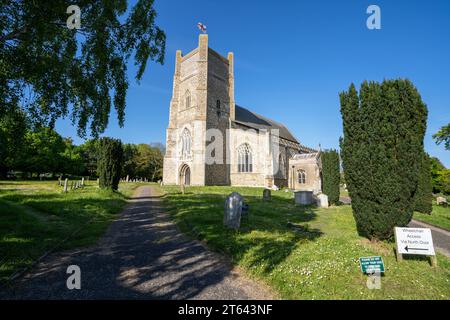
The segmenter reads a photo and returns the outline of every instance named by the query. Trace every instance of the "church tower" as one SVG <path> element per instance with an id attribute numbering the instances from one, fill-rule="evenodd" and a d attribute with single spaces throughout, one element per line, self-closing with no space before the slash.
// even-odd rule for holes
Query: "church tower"
<path id="1" fill-rule="evenodd" d="M 176 51 L 175 69 L 173 83 L 173 91 L 170 106 L 169 124 L 166 133 L 166 153 L 164 159 L 163 183 L 168 184 L 205 185 L 228 185 L 230 181 L 230 172 L 229 166 L 226 162 L 227 130 L 230 126 L 230 121 L 235 118 L 233 54 L 229 53 L 227 59 L 208 47 L 208 35 L 200 34 L 198 48 L 183 56 L 180 50 Z M 221 146 L 214 150 L 209 143 Z"/>

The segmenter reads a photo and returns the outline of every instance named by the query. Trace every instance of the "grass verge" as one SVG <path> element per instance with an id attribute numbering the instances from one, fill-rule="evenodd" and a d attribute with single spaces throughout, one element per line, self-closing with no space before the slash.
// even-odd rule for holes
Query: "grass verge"
<path id="1" fill-rule="evenodd" d="M 450 207 L 447 207 L 447 208 L 433 204 L 433 210 L 431 214 L 430 215 L 417 212 L 415 212 L 413 218 L 417 220 L 437 226 L 445 229 L 450 230 Z"/>
<path id="2" fill-rule="evenodd" d="M 100 190 L 94 182 L 90 182 L 83 188 L 64 193 L 55 181 L 38 182 L 34 181 L 0 181 L 0 282 L 5 281 L 16 272 L 29 266 L 45 252 L 57 246 L 59 250 L 66 249 L 93 244 L 104 232 L 109 224 L 122 209 L 126 203 L 126 198 L 130 196 L 138 184 L 124 184 L 119 186 L 119 192 Z"/>
<path id="3" fill-rule="evenodd" d="M 288 299 L 450 299 L 450 262 L 448 258 L 438 254 L 438 267 L 432 268 L 426 258 L 412 256 L 400 263 L 396 262 L 392 242 L 372 242 L 360 237 L 357 233 L 350 206 L 346 205 L 324 209 L 312 208 L 304 208 L 294 205 L 292 193 L 281 191 L 272 191 L 272 201 L 261 201 L 262 188 L 210 187 L 188 187 L 185 194 L 179 193 L 179 187 L 165 185 L 162 189 L 165 194 L 164 199 L 166 207 L 182 230 L 189 235 L 205 242 L 211 249 L 225 254 L 237 265 L 243 268 L 249 276 L 262 280 L 278 292 L 281 298 Z M 242 221 L 240 230 L 236 232 L 223 227 L 223 215 L 225 196 L 233 191 L 241 193 L 250 206 L 249 217 Z M 367 276 L 360 272 L 358 257 L 380 255 L 384 260 L 386 271 L 381 281 L 381 289 L 370 289 L 366 286 Z"/>

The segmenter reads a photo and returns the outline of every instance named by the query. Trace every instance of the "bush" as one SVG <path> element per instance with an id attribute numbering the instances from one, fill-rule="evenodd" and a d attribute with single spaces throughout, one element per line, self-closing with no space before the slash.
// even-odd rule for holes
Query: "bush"
<path id="1" fill-rule="evenodd" d="M 433 201 L 432 190 L 431 173 L 429 156 L 426 154 L 424 154 L 421 165 L 420 170 L 418 177 L 418 185 L 417 190 L 415 196 L 415 206 L 414 210 L 423 213 L 427 214 L 431 214 L 432 210 L 432 199 Z"/>
<path id="2" fill-rule="evenodd" d="M 328 150 L 321 153 L 322 168 L 323 188 L 323 192 L 327 195 L 330 204 L 337 204 L 339 200 L 340 192 L 340 170 L 339 155 L 336 150 Z"/>
<path id="3" fill-rule="evenodd" d="M 423 157 L 423 140 L 426 128 L 427 114 L 427 109 L 414 85 L 408 80 L 386 80 L 382 83 L 370 82 L 364 82 L 361 86 L 359 95 L 353 83 L 348 91 L 340 94 L 341 110 L 343 121 L 344 134 L 340 141 L 343 167 L 358 231 L 361 235 L 371 238 L 386 239 L 392 237 L 394 226 L 406 226 L 411 220 L 415 203 L 414 199 L 418 185 L 418 178 Z"/>
<path id="4" fill-rule="evenodd" d="M 106 188 L 114 190 L 118 189 L 123 162 L 123 148 L 122 144 L 120 140 L 104 137 L 99 140 L 98 172 L 99 174 L 99 184 L 100 188 Z"/>

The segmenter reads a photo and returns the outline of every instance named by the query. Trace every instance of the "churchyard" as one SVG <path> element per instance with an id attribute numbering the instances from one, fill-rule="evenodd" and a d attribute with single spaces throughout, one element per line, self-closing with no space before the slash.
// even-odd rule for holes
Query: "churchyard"
<path id="1" fill-rule="evenodd" d="M 415 212 L 413 218 L 420 221 L 434 225 L 447 230 L 450 230 L 450 207 L 439 206 L 433 201 L 433 210 L 431 214 L 427 214 Z"/>
<path id="2" fill-rule="evenodd" d="M 158 186 L 164 197 L 166 207 L 182 231 L 203 242 L 210 248 L 225 255 L 247 275 L 269 285 L 282 299 L 450 299 L 450 259 L 437 253 L 438 267 L 432 267 L 427 257 L 413 256 L 406 257 L 402 262 L 397 262 L 394 251 L 395 241 L 371 241 L 358 235 L 350 205 L 333 206 L 329 208 L 303 207 L 295 205 L 292 192 L 274 191 L 270 200 L 262 201 L 263 188 L 225 187 L 186 187 L 183 194 L 178 186 Z M 249 206 L 248 216 L 242 218 L 241 225 L 237 231 L 224 227 L 223 223 L 225 198 L 232 192 L 239 192 Z M 360 271 L 359 257 L 382 256 L 386 270 L 381 278 L 381 289 L 369 289 L 366 283 L 368 278 Z M 449 208 L 435 208 L 433 213 L 438 212 L 437 216 L 449 215 Z"/>
<path id="3" fill-rule="evenodd" d="M 104 232 L 109 224 L 126 204 L 126 200 L 140 183 L 121 183 L 118 192 L 99 189 L 97 181 L 84 181 L 84 186 L 76 189 L 68 188 L 68 192 L 64 193 L 64 186 L 55 181 L 0 181 L 0 282 L 5 281 L 18 272 L 29 266 L 37 259 L 50 250 L 57 251 L 94 244 Z M 76 185 L 76 181 L 69 181 L 69 186 Z"/>

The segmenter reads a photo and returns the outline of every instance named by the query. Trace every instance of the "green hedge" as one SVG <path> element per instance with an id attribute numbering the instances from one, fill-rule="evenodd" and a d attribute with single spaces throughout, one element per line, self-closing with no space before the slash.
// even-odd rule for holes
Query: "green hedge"
<path id="1" fill-rule="evenodd" d="M 339 155 L 336 150 L 327 150 L 321 153 L 322 168 L 323 188 L 323 193 L 327 195 L 330 204 L 337 204 L 339 200 L 340 192 L 340 168 Z"/>
<path id="2" fill-rule="evenodd" d="M 122 144 L 120 140 L 104 137 L 99 140 L 99 153 L 98 162 L 99 184 L 100 188 L 105 188 L 115 190 L 117 190 L 120 179 L 120 176 L 123 164 L 123 148 Z"/>

